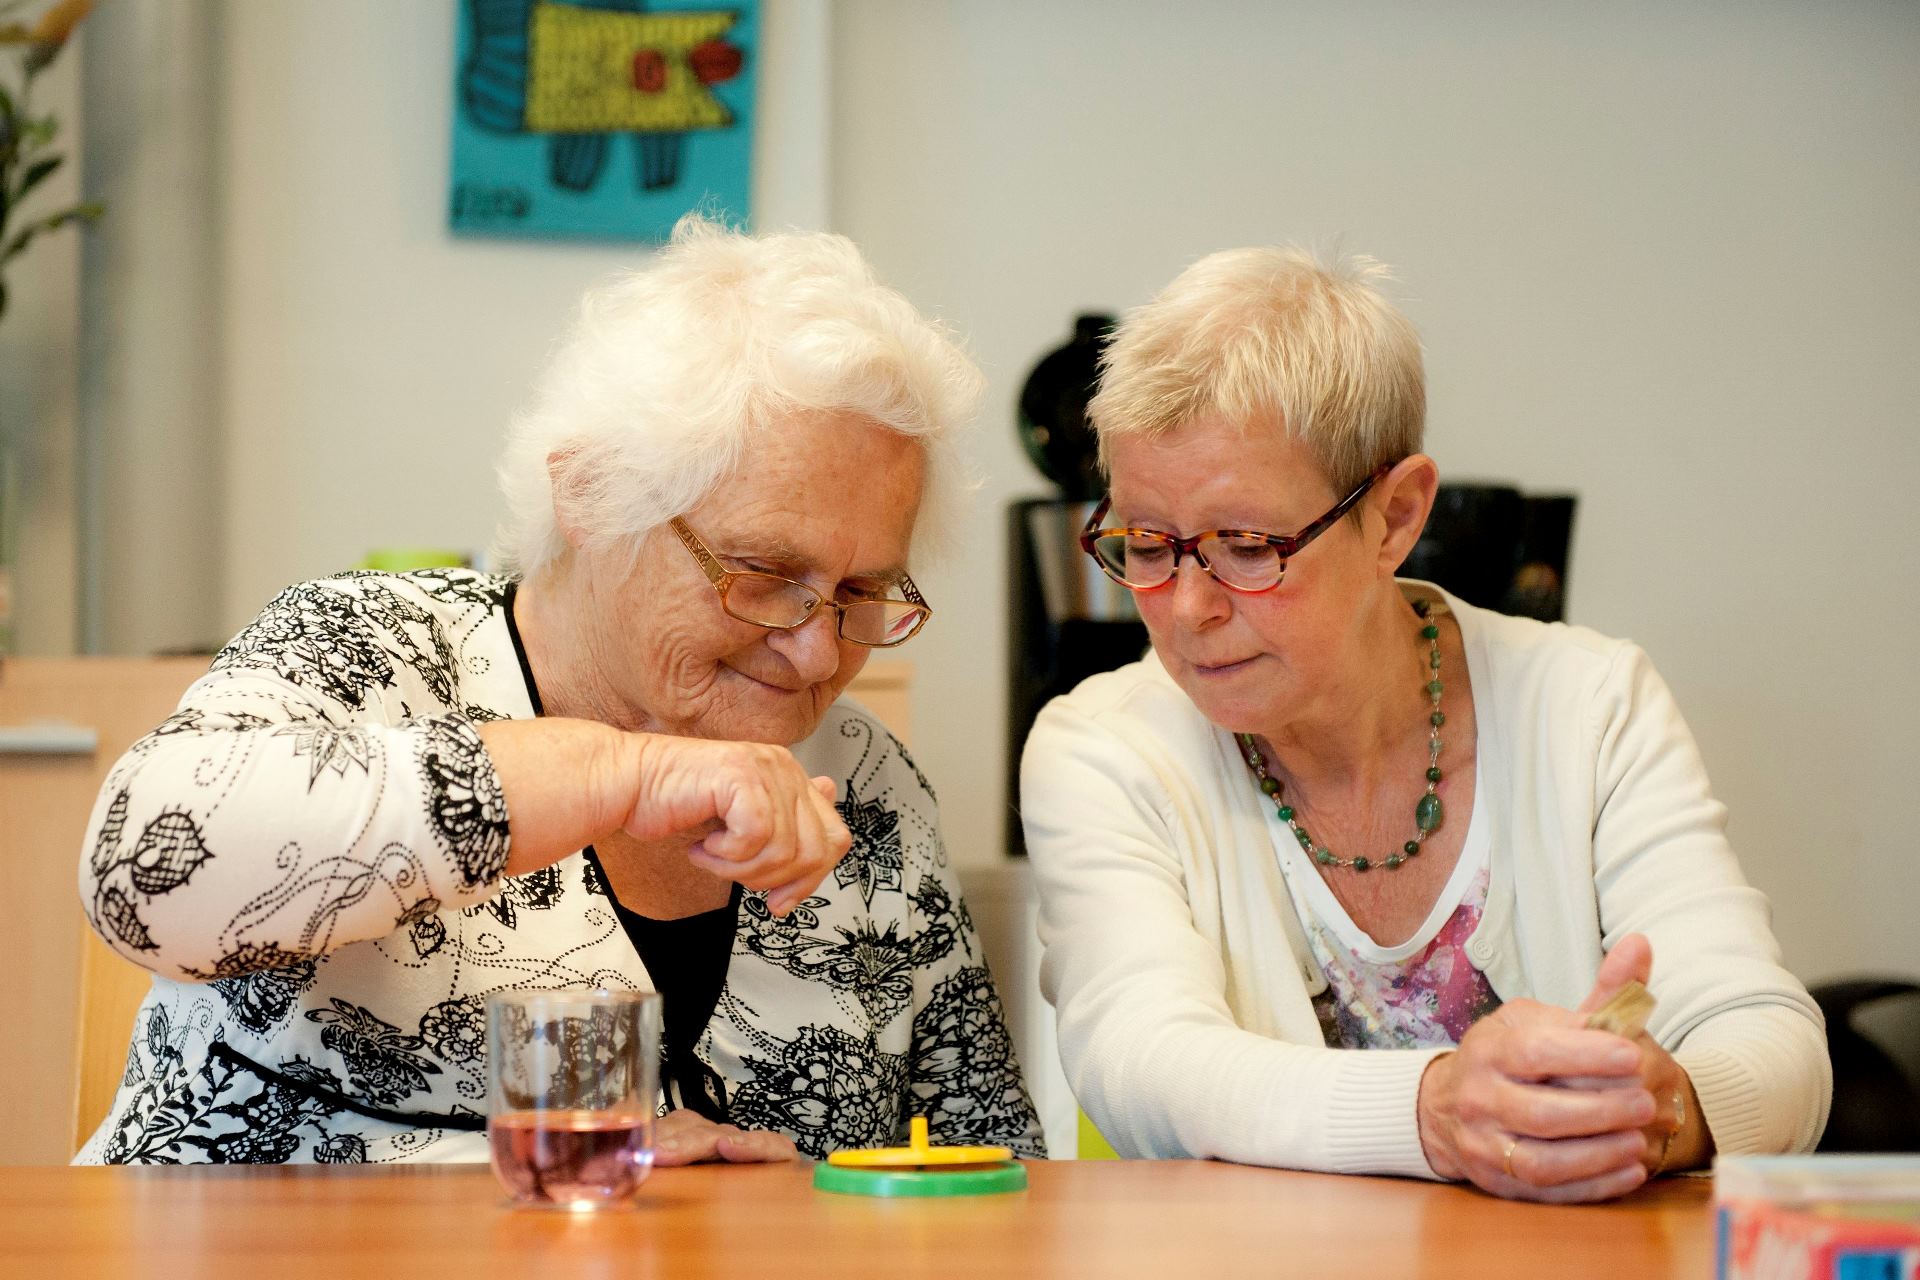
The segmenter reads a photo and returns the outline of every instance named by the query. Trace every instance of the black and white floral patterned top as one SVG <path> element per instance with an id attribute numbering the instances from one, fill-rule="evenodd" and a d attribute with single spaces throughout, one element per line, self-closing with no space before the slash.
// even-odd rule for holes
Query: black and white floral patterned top
<path id="1" fill-rule="evenodd" d="M 136 1020 L 124 1078 L 107 1119 L 80 1151 L 77 1163 L 484 1160 L 484 999 L 504 989 L 653 986 L 592 859 L 581 852 L 532 874 L 502 879 L 509 839 L 504 800 L 475 723 L 535 714 L 508 627 L 509 579 L 439 569 L 404 575 L 352 574 L 288 588 L 221 653 L 172 715 L 114 766 L 94 812 L 79 880 L 92 924 L 122 954 L 157 973 Z M 854 847 L 811 899 L 779 921 L 756 893 L 740 894 L 724 984 L 696 1047 L 719 1113 L 742 1125 L 785 1132 L 805 1154 L 903 1141 L 911 1114 L 928 1114 L 937 1142 L 1006 1144 L 1031 1157 L 1045 1151 L 977 938 L 938 833 L 933 793 L 903 747 L 861 707 L 843 698 L 796 753 L 811 772 L 836 778 Z"/>

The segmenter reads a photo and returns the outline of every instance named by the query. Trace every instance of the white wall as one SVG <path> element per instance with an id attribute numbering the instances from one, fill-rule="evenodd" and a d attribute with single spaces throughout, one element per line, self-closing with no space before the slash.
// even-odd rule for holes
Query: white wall
<path id="1" fill-rule="evenodd" d="M 1582 494 L 1570 581 L 1572 619 L 1643 642 L 1674 686 L 1703 746 L 1751 877 L 1772 895 L 1788 963 L 1810 979 L 1862 968 L 1920 971 L 1909 797 L 1920 704 L 1915 678 L 1920 382 L 1920 8 L 1907 4 L 1329 4 L 841 0 L 835 18 L 835 218 L 910 295 L 968 331 L 993 380 L 977 453 L 988 474 L 975 553 L 921 581 L 949 619 L 918 642 L 917 750 L 942 791 L 951 842 L 971 858 L 995 847 L 1003 801 L 995 722 L 1003 694 L 1001 505 L 1041 489 L 1009 427 L 1018 384 L 1036 356 L 1065 337 L 1074 311 L 1139 303 L 1199 253 L 1241 243 L 1336 240 L 1394 263 L 1429 352 L 1432 451 L 1451 477 L 1495 477 Z"/>
<path id="2" fill-rule="evenodd" d="M 459 239 L 445 229 L 455 26 L 454 0 L 398 5 L 372 0 L 260 4 L 228 2 L 225 21 L 224 294 L 227 576 L 223 595 L 227 629 L 237 628 L 287 582 L 350 568 L 372 547 L 419 546 L 484 551 L 500 511 L 491 468 L 506 424 L 585 287 L 647 256 L 644 245 Z M 759 95 L 767 120 L 756 141 L 754 214 L 764 222 L 818 227 L 827 219 L 827 10 L 819 0 L 783 0 L 766 15 Z"/>
<path id="3" fill-rule="evenodd" d="M 1910 406 L 1919 403 L 1920 10 L 1908 4 L 1316 4 L 838 0 L 828 25 L 823 1 L 770 0 L 767 73 L 793 77 L 763 114 L 761 219 L 849 232 L 911 297 L 968 332 L 993 380 L 975 454 L 986 475 L 974 552 L 921 577 L 944 619 L 915 644 L 917 751 L 942 792 L 952 846 L 969 863 L 996 857 L 1002 821 L 1003 503 L 1044 487 L 1019 454 L 1009 422 L 1019 380 L 1080 309 L 1138 303 L 1195 255 L 1227 244 L 1337 238 L 1396 264 L 1430 352 L 1433 450 L 1446 472 L 1582 493 L 1570 586 L 1574 619 L 1647 644 L 1693 718 L 1753 878 L 1771 893 L 1790 963 L 1810 979 L 1864 967 L 1920 970 L 1905 811 L 1916 714 L 1913 486 L 1920 475 Z M 348 565 L 374 544 L 484 545 L 497 512 L 489 464 L 503 424 L 581 289 L 640 250 L 452 240 L 444 229 L 452 6 L 355 3 L 230 4 L 226 22 L 225 260 L 226 626 L 237 626 L 284 582 Z"/>
<path id="4" fill-rule="evenodd" d="M 214 638 L 222 579 L 220 501 L 223 438 L 217 405 L 222 364 L 218 333 L 221 226 L 216 168 L 220 156 L 218 7 L 210 0 L 168 0 L 163 4 L 112 4 L 91 17 L 81 71 L 89 113 L 84 184 L 88 198 L 103 202 L 109 213 L 86 234 L 82 259 L 81 403 L 78 490 L 80 648 L 89 654 L 191 650 Z"/>

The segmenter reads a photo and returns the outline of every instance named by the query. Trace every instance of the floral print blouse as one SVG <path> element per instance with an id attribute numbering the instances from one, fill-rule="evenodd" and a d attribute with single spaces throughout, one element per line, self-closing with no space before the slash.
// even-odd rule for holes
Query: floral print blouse
<path id="1" fill-rule="evenodd" d="M 1351 1049 L 1430 1048 L 1456 1045 L 1475 1021 L 1499 1008 L 1500 1002 L 1483 973 L 1470 963 L 1465 944 L 1480 921 L 1489 875 L 1483 866 L 1472 882 L 1469 893 L 1430 939 L 1406 959 L 1377 961 L 1366 958 L 1318 920 L 1309 929 L 1310 940 L 1328 982 L 1328 989 L 1313 1000 L 1328 1047 Z"/>
<path id="2" fill-rule="evenodd" d="M 77 1156 L 77 1163 L 342 1162 L 485 1158 L 484 1000 L 493 991 L 655 985 L 617 918 L 605 879 L 585 850 L 528 875 L 503 878 L 509 833 L 502 789 L 474 726 L 535 713 L 508 622 L 512 581 L 463 570 L 351 575 L 289 587 L 217 657 L 177 710 L 115 765 L 96 805 L 80 867 L 81 896 L 93 926 L 118 952 L 157 974 L 135 1021 L 124 1077 L 107 1118 Z M 812 773 L 835 777 L 854 847 L 815 893 L 783 921 L 753 892 L 740 893 L 724 985 L 694 1049 L 712 1093 L 700 1110 L 787 1134 L 805 1154 L 904 1141 L 910 1115 L 927 1114 L 936 1142 L 1007 1144 L 1026 1157 L 1045 1152 L 981 948 L 939 835 L 933 792 L 901 744 L 858 705 L 842 699 L 795 752 Z"/>
<path id="3" fill-rule="evenodd" d="M 1325 1042 L 1330 1048 L 1363 1049 L 1435 1048 L 1456 1045 L 1475 1021 L 1497 1009 L 1501 1002 L 1483 973 L 1468 958 L 1467 943 L 1482 918 L 1489 880 L 1487 840 L 1485 830 L 1471 820 L 1460 858 L 1423 925 L 1409 938 L 1391 946 L 1379 944 L 1356 926 L 1312 865 L 1296 848 L 1287 851 L 1298 859 L 1289 876 L 1311 948 L 1328 984 L 1313 1000 Z"/>

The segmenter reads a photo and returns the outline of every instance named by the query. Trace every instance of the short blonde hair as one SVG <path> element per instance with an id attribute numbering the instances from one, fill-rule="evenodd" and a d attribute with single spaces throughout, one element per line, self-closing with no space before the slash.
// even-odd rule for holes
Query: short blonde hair
<path id="1" fill-rule="evenodd" d="M 1216 252 L 1191 265 L 1152 300 L 1126 314 L 1103 353 L 1101 384 L 1088 409 L 1105 465 L 1115 436 L 1171 432 L 1203 414 L 1250 425 L 1272 416 L 1311 450 L 1334 489 L 1344 493 L 1374 471 L 1421 450 L 1425 415 L 1424 371 L 1418 335 L 1410 321 L 1376 287 L 1391 276 L 1385 265 L 1361 256 L 1326 264 L 1298 248 L 1246 248 Z"/>
<path id="2" fill-rule="evenodd" d="M 972 483 L 954 438 L 974 413 L 984 378 L 953 336 L 879 281 L 856 247 L 843 236 L 815 233 L 748 235 L 689 214 L 649 264 L 590 292 L 536 385 L 531 405 L 515 420 L 498 472 L 509 510 L 496 540 L 495 559 L 503 570 L 531 575 L 562 554 L 567 544 L 557 524 L 550 458 L 572 501 L 567 515 L 590 547 L 624 544 L 696 506 L 749 459 L 755 439 L 783 419 L 813 413 L 849 414 L 917 439 L 926 461 L 914 543 L 948 537 Z"/>

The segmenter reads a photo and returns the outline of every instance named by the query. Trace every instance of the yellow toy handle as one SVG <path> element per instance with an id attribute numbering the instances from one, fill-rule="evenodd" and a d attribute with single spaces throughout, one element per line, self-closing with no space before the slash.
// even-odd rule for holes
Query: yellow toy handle
<path id="1" fill-rule="evenodd" d="M 910 1118 L 908 1147 L 837 1151 L 829 1154 L 828 1161 L 832 1165 L 858 1167 L 922 1167 L 995 1163 L 1012 1159 L 1011 1149 L 1000 1146 L 967 1146 L 937 1147 L 931 1144 L 928 1121 L 924 1115 L 915 1115 Z"/>

